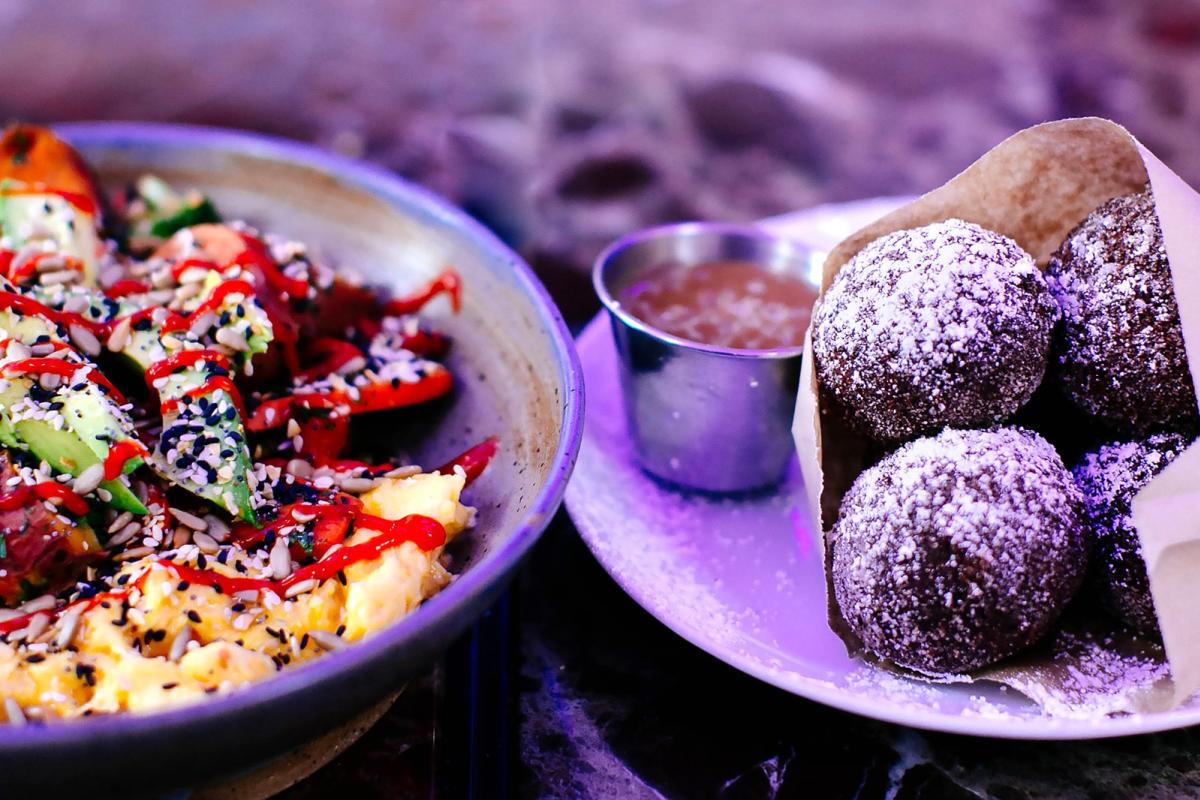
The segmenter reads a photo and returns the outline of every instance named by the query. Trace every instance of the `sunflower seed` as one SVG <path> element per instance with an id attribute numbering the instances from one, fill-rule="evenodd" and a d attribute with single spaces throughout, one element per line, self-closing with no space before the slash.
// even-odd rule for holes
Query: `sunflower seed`
<path id="1" fill-rule="evenodd" d="M 49 272 L 44 272 L 40 274 L 38 280 L 40 285 L 46 286 L 66 284 L 75 282 L 78 277 L 78 273 L 74 270 L 66 269 Z"/>
<path id="2" fill-rule="evenodd" d="M 124 317 L 115 325 L 107 341 L 106 345 L 109 351 L 114 352 L 120 352 L 128 343 L 131 333 L 131 317 Z"/>
<path id="3" fill-rule="evenodd" d="M 206 333 L 217 321 L 218 317 L 213 311 L 206 311 L 194 320 L 188 329 L 191 336 L 198 337 Z"/>
<path id="4" fill-rule="evenodd" d="M 114 547 L 122 545 L 130 541 L 140 532 L 142 527 L 141 523 L 135 520 L 128 523 L 118 532 L 111 537 L 107 543 L 109 547 Z"/>
<path id="5" fill-rule="evenodd" d="M 133 514 L 127 510 L 119 514 L 107 528 L 107 532 L 111 534 L 128 524 L 133 518 Z"/>
<path id="6" fill-rule="evenodd" d="M 78 630 L 82 612 L 77 610 L 68 612 L 60 618 L 59 630 L 55 642 L 57 648 L 62 649 L 69 647 L 73 640 Z"/>
<path id="7" fill-rule="evenodd" d="M 230 527 L 222 520 L 214 514 L 207 514 L 203 519 L 207 527 L 204 530 L 216 541 L 220 543 L 226 541 L 230 533 Z"/>
<path id="8" fill-rule="evenodd" d="M 152 554 L 155 550 L 148 546 L 140 546 L 123 552 L 112 557 L 115 561 L 123 561 L 134 560 Z"/>
<path id="9" fill-rule="evenodd" d="M 374 488 L 376 484 L 374 480 L 367 478 L 346 478 L 341 480 L 339 485 L 344 491 L 352 493 L 362 493 L 370 490 Z"/>
<path id="10" fill-rule="evenodd" d="M 206 531 L 208 527 L 208 523 L 205 519 L 181 509 L 177 509 L 171 508 L 171 515 L 179 522 L 196 531 Z"/>
<path id="11" fill-rule="evenodd" d="M 281 580 L 287 577 L 291 572 L 291 565 L 288 544 L 286 537 L 279 537 L 276 540 L 270 552 L 269 559 L 269 567 L 275 580 Z"/>
<path id="12" fill-rule="evenodd" d="M 30 614 L 53 609 L 56 604 L 56 598 L 52 595 L 42 595 L 21 605 L 18 610 L 23 614 Z"/>
<path id="13" fill-rule="evenodd" d="M 319 583 L 313 579 L 307 579 L 298 582 L 289 587 L 285 592 L 285 598 L 292 598 L 316 588 Z"/>
<path id="14" fill-rule="evenodd" d="M 231 328 L 220 328 L 217 332 L 215 336 L 216 341 L 236 351 L 245 351 L 250 348 L 245 338 L 242 334 Z"/>
<path id="15" fill-rule="evenodd" d="M 4 699 L 4 705 L 5 713 L 8 724 L 15 726 L 22 726 L 26 724 L 27 720 L 18 702 L 12 696 Z"/>
<path id="16" fill-rule="evenodd" d="M 27 626 L 25 632 L 25 637 L 26 641 L 31 641 L 37 638 L 46 631 L 49 626 L 51 619 L 50 614 L 40 613 L 33 616 Z"/>
<path id="17" fill-rule="evenodd" d="M 73 489 L 77 494 L 84 495 L 88 494 L 94 491 L 104 479 L 104 466 L 101 464 L 93 464 L 74 479 L 73 485 Z"/>
<path id="18" fill-rule="evenodd" d="M 173 639 L 169 650 L 168 659 L 173 662 L 179 662 L 186 652 L 188 643 L 192 640 L 192 636 L 193 632 L 191 626 L 186 626 L 178 632 Z"/>
<path id="19" fill-rule="evenodd" d="M 57 389 L 62 383 L 62 376 L 54 373 L 47 372 L 40 375 L 39 384 L 45 389 L 49 391 Z"/>
<path id="20" fill-rule="evenodd" d="M 68 330 L 71 340 L 86 354 L 93 357 L 99 355 L 102 348 L 101 343 L 91 331 L 79 324 L 73 324 L 68 326 Z"/>
<path id="21" fill-rule="evenodd" d="M 325 631 L 316 630 L 308 632 L 311 639 L 324 649 L 329 651 L 341 649 L 347 646 L 347 642 L 333 633 Z"/>
<path id="22" fill-rule="evenodd" d="M 200 550 L 202 552 L 208 555 L 216 555 L 220 550 L 220 546 L 212 537 L 205 533 L 197 531 L 192 534 L 193 541 Z"/>

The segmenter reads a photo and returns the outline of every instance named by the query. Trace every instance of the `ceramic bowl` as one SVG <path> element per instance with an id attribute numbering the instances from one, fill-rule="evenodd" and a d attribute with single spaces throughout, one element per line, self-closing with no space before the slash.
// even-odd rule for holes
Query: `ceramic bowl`
<path id="1" fill-rule="evenodd" d="M 0 771 L 5 795 L 23 788 L 88 789 L 89 795 L 157 793 L 237 773 L 314 738 L 380 700 L 428 664 L 494 600 L 557 509 L 580 443 L 583 394 L 580 367 L 567 331 L 552 301 L 521 259 L 476 222 L 446 202 L 379 169 L 286 141 L 221 130 L 144 124 L 102 123 L 60 126 L 56 129 L 83 152 L 109 188 L 149 171 L 180 187 L 195 187 L 212 197 L 223 214 L 308 243 L 330 262 L 352 268 L 367 280 L 400 294 L 423 283 L 449 264 L 464 278 L 463 308 L 457 316 L 439 299 L 422 316 L 454 337 L 449 363 L 458 383 L 450 402 L 379 422 L 370 432 L 374 449 L 434 466 L 491 434 L 500 437 L 500 453 L 465 499 L 479 508 L 479 524 L 455 553 L 457 580 L 405 619 L 365 641 L 226 696 L 168 711 L 92 718 L 21 728 L 0 726 Z"/>

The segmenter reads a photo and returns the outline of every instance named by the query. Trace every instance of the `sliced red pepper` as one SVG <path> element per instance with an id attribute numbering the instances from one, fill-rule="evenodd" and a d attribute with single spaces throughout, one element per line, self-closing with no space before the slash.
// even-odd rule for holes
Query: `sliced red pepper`
<path id="1" fill-rule="evenodd" d="M 346 448 L 349 435 L 349 416 L 342 414 L 335 415 L 322 411 L 309 414 L 297 415 L 300 428 L 300 434 L 303 440 L 303 446 L 298 455 L 307 457 L 318 467 L 336 461 Z"/>
<path id="2" fill-rule="evenodd" d="M 424 287 L 404 297 L 393 299 L 383 304 L 383 312 L 384 316 L 411 314 L 418 311 L 434 298 L 443 293 L 448 295 L 454 312 L 458 313 L 461 309 L 462 278 L 454 268 L 447 268 Z"/>
<path id="3" fill-rule="evenodd" d="M 363 355 L 362 351 L 352 343 L 329 336 L 316 338 L 305 347 L 305 361 L 318 362 L 296 374 L 297 378 L 307 381 L 320 379 L 336 372 L 343 365 L 355 358 Z"/>
<path id="4" fill-rule="evenodd" d="M 498 449 L 498 437 L 491 437 L 465 451 L 436 470 L 443 474 L 449 474 L 453 472 L 455 467 L 461 467 L 466 475 L 466 485 L 470 485 L 483 471 L 495 455 Z"/>
<path id="5" fill-rule="evenodd" d="M 264 401 L 256 408 L 246 424 L 247 431 L 258 432 L 273 429 L 285 424 L 292 417 L 293 409 L 329 409 L 345 407 L 352 414 L 367 413 L 423 403 L 445 394 L 451 389 L 453 382 L 451 373 L 442 367 L 430 373 L 418 382 L 393 384 L 386 382 L 359 387 L 359 399 L 353 401 L 346 392 L 334 391 L 323 393 L 303 393 Z"/>

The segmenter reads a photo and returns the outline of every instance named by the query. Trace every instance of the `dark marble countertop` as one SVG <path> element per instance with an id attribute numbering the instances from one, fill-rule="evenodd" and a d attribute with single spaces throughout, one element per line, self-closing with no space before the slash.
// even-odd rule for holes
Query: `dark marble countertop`
<path id="1" fill-rule="evenodd" d="M 1200 7 L 1188 0 L 1028 0 L 1006 3 L 757 0 L 687 3 L 670 0 L 612 0 L 583 7 L 544 0 L 466 0 L 457 4 L 308 2 L 301 6 L 232 0 L 169 4 L 138 0 L 99 4 L 11 0 L 0 2 L 0 116 L 45 121 L 104 118 L 166 120 L 242 127 L 302 139 L 382 164 L 453 199 L 495 229 L 531 261 L 575 327 L 595 313 L 587 266 L 604 242 L 639 226 L 682 218 L 752 219 L 821 203 L 888 194 L 916 194 L 944 181 L 1010 133 L 1048 118 L 1094 114 L 1120 120 L 1193 185 L 1200 185 Z M 736 672 L 683 642 L 629 600 L 589 555 L 564 513 L 558 516 L 505 598 L 354 746 L 281 797 L 608 798 L 1168 798 L 1200 796 L 1200 733 L 1188 731 L 1099 743 L 1016 743 L 928 734 L 854 717 L 782 693 Z"/>

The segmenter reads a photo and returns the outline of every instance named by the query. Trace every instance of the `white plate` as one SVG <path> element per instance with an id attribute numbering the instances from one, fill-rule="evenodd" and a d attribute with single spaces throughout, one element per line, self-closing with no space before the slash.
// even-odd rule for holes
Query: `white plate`
<path id="1" fill-rule="evenodd" d="M 607 318 L 597 317 L 576 341 L 584 369 L 588 397 L 583 445 L 565 500 L 570 514 L 597 559 L 630 596 L 678 635 L 736 668 L 791 693 L 861 715 L 932 730 L 1006 738 L 1037 739 L 1086 739 L 1153 732 L 1200 724 L 1200 706 L 1194 704 L 1161 714 L 1081 719 L 1051 718 L 1020 694 L 991 685 L 935 685 L 895 676 L 848 657 L 842 643 L 826 626 L 824 581 L 803 501 L 798 468 L 777 492 L 748 500 L 716 500 L 677 492 L 657 484 L 638 468 L 627 436 L 616 370 L 616 356 Z M 822 250 L 898 204 L 893 198 L 826 207 L 765 222 Z"/>

